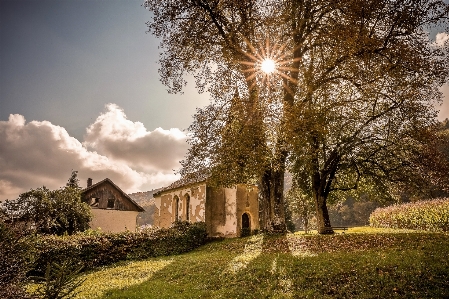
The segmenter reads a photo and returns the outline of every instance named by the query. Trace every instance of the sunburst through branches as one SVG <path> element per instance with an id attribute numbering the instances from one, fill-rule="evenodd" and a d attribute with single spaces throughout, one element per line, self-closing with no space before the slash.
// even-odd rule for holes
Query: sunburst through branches
<path id="1" fill-rule="evenodd" d="M 254 88 L 256 84 L 261 83 L 262 86 L 267 86 L 270 90 L 270 86 L 274 83 L 276 79 L 283 79 L 281 84 L 285 86 L 286 81 L 297 83 L 295 79 L 290 76 L 289 72 L 297 72 L 298 70 L 294 69 L 290 66 L 293 60 L 288 57 L 291 53 L 285 49 L 286 45 L 279 46 L 275 44 L 272 45 L 268 39 L 266 39 L 265 44 L 260 44 L 258 48 L 254 47 L 250 42 L 246 40 L 247 51 L 242 53 L 249 59 L 244 61 L 240 61 L 238 62 L 249 67 L 243 70 L 247 74 L 245 79 L 249 82 L 253 81 L 250 87 L 250 90 Z"/>

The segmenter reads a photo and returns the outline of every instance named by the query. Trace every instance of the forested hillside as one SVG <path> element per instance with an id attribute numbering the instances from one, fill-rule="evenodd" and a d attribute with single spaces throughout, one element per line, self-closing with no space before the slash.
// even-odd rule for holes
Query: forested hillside
<path id="1" fill-rule="evenodd" d="M 140 192 L 128 194 L 133 200 L 145 209 L 145 212 L 142 212 L 138 214 L 137 219 L 137 227 L 139 227 L 145 225 L 153 225 L 153 216 L 155 208 L 153 194 L 157 192 L 162 189 L 155 189 L 153 190 L 144 192 Z"/>

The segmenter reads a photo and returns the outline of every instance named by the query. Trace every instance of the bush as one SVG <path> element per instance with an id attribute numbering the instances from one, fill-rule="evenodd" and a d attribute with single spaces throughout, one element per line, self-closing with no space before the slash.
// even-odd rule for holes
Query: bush
<path id="1" fill-rule="evenodd" d="M 29 227 L 33 227 L 38 234 L 56 234 L 60 235 L 67 234 L 71 234 L 88 229 L 90 220 L 92 218 L 90 206 L 81 201 L 82 190 L 78 185 L 77 172 L 73 171 L 70 179 L 67 185 L 57 190 L 49 190 L 45 186 L 22 193 L 16 200 L 6 200 L 4 207 L 5 211 L 11 219 L 18 223 L 28 223 Z"/>
<path id="2" fill-rule="evenodd" d="M 370 226 L 385 228 L 408 229 L 413 229 L 431 231 L 449 231 L 449 198 L 441 199 L 427 201 L 419 201 L 417 202 L 391 206 L 384 208 L 378 208 L 370 215 Z"/>
<path id="3" fill-rule="evenodd" d="M 183 222 L 177 223 L 171 228 L 167 229 L 150 229 L 135 233 L 130 232 L 116 233 L 102 233 L 91 231 L 80 233 L 70 236 L 41 236 L 36 243 L 36 248 L 39 252 L 34 266 L 35 273 L 33 274 L 42 276 L 45 271 L 47 264 L 57 261 L 60 263 L 66 261 L 73 263 L 84 263 L 84 269 L 91 269 L 95 267 L 111 264 L 121 260 L 133 260 L 159 256 L 178 254 L 186 252 L 206 243 L 207 237 L 205 223 L 189 223 Z"/>
<path id="4" fill-rule="evenodd" d="M 242 227 L 240 236 L 242 237 L 246 237 L 251 235 L 251 229 L 249 228 L 243 228 Z"/>
<path id="5" fill-rule="evenodd" d="M 31 267 L 32 255 L 32 248 L 30 239 L 25 234 L 25 227 L 17 226 L 13 226 L 0 218 L 0 298 L 26 298 L 26 295 L 24 291 L 24 285 L 26 282 L 26 274 Z"/>

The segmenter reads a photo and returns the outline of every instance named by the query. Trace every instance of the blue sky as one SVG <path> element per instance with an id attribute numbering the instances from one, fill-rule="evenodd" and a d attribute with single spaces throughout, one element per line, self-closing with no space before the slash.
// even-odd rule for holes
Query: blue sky
<path id="1" fill-rule="evenodd" d="M 168 94 L 165 87 L 159 82 L 158 65 L 159 41 L 147 32 L 146 22 L 152 17 L 142 5 L 142 0 L 0 0 L 0 122 L 3 127 L 0 136 L 3 144 L 0 148 L 0 200 L 15 197 L 21 192 L 44 185 L 51 188 L 57 188 L 65 183 L 72 170 L 77 170 L 83 186 L 87 177 L 93 177 L 94 182 L 109 177 L 126 191 L 142 191 L 167 185 L 177 178 L 172 172 L 179 167 L 178 161 L 183 158 L 187 149 L 184 130 L 189 126 L 196 108 L 208 104 L 208 94 L 199 95 L 196 91 L 193 82 L 187 86 L 183 95 Z"/>
<path id="2" fill-rule="evenodd" d="M 152 17 L 141 4 L 144 0 L 0 0 L 0 200 L 15 198 L 21 192 L 44 185 L 50 188 L 57 188 L 65 184 L 72 170 L 78 170 L 82 187 L 89 176 L 96 182 L 108 177 L 128 192 L 143 191 L 167 185 L 177 178 L 172 172 L 179 167 L 178 161 L 183 158 L 187 149 L 185 130 L 189 125 L 196 108 L 208 104 L 208 94 L 197 94 L 192 79 L 182 95 L 170 95 L 159 81 L 158 66 L 159 41 L 147 32 L 146 22 Z M 443 90 L 447 96 L 440 118 L 449 117 L 449 85 Z"/>
<path id="3" fill-rule="evenodd" d="M 159 80 L 157 69 L 158 49 L 158 40 L 148 33 L 145 23 L 150 19 L 150 13 L 141 6 L 143 0 L 26 0 L 1 0 L 0 17 L 0 60 L 0 120 L 7 120 L 10 113 L 19 113 L 29 120 L 47 120 L 64 127 L 72 136 L 81 139 L 87 127 L 104 108 L 106 103 L 114 103 L 123 108 L 129 118 L 144 123 L 150 130 L 159 127 L 168 128 L 172 127 L 187 128 L 190 122 L 196 106 L 207 104 L 207 95 L 199 96 L 193 86 L 189 86 L 184 95 L 169 95 Z"/>

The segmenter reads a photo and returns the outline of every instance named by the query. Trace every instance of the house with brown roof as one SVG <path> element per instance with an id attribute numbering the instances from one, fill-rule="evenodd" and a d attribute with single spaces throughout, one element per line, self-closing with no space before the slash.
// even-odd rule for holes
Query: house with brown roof
<path id="1" fill-rule="evenodd" d="M 201 222 L 206 222 L 207 232 L 210 237 L 237 237 L 241 235 L 243 231 L 251 231 L 259 229 L 259 219 L 258 190 L 256 186 L 249 186 L 242 184 L 229 188 L 210 187 L 205 176 L 201 176 L 193 179 L 183 178 L 154 194 L 155 204 L 154 225 L 158 227 L 166 228 L 171 226 L 176 221 Z"/>
<path id="2" fill-rule="evenodd" d="M 87 182 L 87 187 L 82 192 L 82 201 L 90 205 L 93 216 L 90 226 L 93 229 L 100 229 L 105 232 L 136 231 L 136 222 L 137 214 L 145 210 L 140 206 L 116 185 L 111 180 L 107 178 L 95 184 L 92 184 L 92 179 L 89 178 Z"/>

